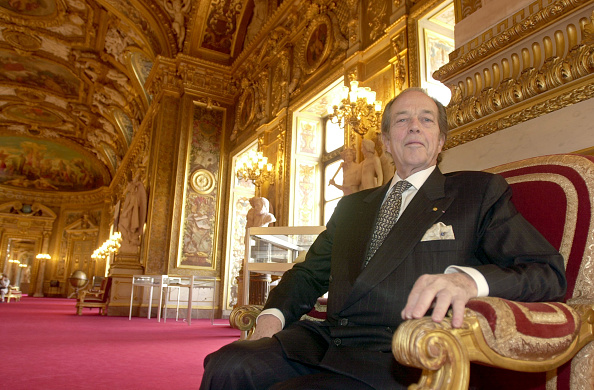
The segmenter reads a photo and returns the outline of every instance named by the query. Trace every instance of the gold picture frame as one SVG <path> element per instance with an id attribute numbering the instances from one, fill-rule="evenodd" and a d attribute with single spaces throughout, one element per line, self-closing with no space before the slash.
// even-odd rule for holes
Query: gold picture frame
<path id="1" fill-rule="evenodd" d="M 302 68 L 306 74 L 311 74 L 320 67 L 329 56 L 332 46 L 333 39 L 332 32 L 332 24 L 330 18 L 325 15 L 320 15 L 313 20 L 305 32 L 305 38 L 302 44 L 299 57 Z"/>
<path id="2" fill-rule="evenodd" d="M 247 87 L 243 93 L 240 98 L 236 113 L 236 121 L 238 126 L 240 130 L 244 130 L 252 121 L 254 117 L 255 96 L 254 91 L 252 87 Z"/>

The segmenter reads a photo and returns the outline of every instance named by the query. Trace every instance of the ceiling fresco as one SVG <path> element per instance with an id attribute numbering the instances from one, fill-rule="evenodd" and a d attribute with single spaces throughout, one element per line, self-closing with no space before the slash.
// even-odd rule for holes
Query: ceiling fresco
<path id="1" fill-rule="evenodd" d="M 232 64 L 241 52 L 247 31 L 252 37 L 283 1 L 251 0 L 0 0 L 0 159 L 0 185 L 44 191 L 82 191 L 110 185 L 141 125 L 152 99 L 144 87 L 156 56 L 175 58 L 178 53 L 199 57 L 225 65 Z M 64 167 L 69 174 L 56 175 L 55 166 Z"/>
<path id="2" fill-rule="evenodd" d="M 107 172 L 98 171 L 85 154 L 63 146 L 55 142 L 44 140 L 39 140 L 27 137 L 4 136 L 0 148 L 0 183 L 6 185 L 45 190 L 81 191 L 90 190 L 104 185 L 107 180 Z"/>

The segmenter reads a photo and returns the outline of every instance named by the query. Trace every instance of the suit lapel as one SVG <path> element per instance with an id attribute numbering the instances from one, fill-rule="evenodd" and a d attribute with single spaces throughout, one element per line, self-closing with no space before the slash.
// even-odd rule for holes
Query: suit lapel
<path id="1" fill-rule="evenodd" d="M 409 254 L 414 247 L 420 240 L 425 232 L 440 218 L 451 203 L 453 199 L 445 196 L 444 186 L 445 178 L 437 167 L 419 190 L 371 260 L 366 268 L 362 270 L 354 285 L 351 293 L 344 305 L 343 309 L 355 303 L 371 289 L 393 272 Z"/>

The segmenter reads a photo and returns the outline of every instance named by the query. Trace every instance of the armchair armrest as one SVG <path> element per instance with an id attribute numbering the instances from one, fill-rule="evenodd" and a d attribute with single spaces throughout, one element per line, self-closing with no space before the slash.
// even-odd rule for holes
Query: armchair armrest
<path id="1" fill-rule="evenodd" d="M 519 303 L 496 298 L 476 298 L 468 303 L 462 328 L 454 329 L 451 325 L 451 318 L 447 318 L 441 323 L 435 323 L 428 317 L 416 320 L 405 321 L 397 330 L 393 339 L 392 350 L 397 361 L 402 364 L 422 369 L 423 371 L 418 387 L 426 389 L 468 389 L 470 375 L 470 361 L 511 370 L 529 372 L 545 372 L 560 366 L 573 357 L 580 349 L 594 338 L 594 307 L 590 305 L 570 305 L 559 303 Z"/>
<path id="2" fill-rule="evenodd" d="M 263 309 L 263 305 L 246 305 L 237 307 L 231 312 L 229 320 L 231 327 L 238 329 L 242 331 L 242 340 L 250 337 L 253 332 L 255 328 L 256 322 L 257 317 Z"/>
<path id="3" fill-rule="evenodd" d="M 78 292 L 78 300 L 80 300 L 84 301 L 84 299 L 88 296 L 93 296 L 98 298 L 102 296 L 104 294 L 104 290 L 97 291 L 95 290 L 82 290 Z"/>

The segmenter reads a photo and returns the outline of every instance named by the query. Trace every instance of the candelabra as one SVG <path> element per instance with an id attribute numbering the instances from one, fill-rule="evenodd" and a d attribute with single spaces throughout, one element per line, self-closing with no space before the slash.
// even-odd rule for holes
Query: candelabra
<path id="1" fill-rule="evenodd" d="M 236 169 L 236 174 L 239 180 L 251 180 L 257 188 L 265 181 L 271 181 L 273 177 L 273 169 L 272 164 L 267 163 L 267 157 L 263 156 L 262 152 L 258 152 L 251 150 L 241 156 L 237 162 Z"/>
<path id="2" fill-rule="evenodd" d="M 334 104 L 330 118 L 331 122 L 339 124 L 341 128 L 345 129 L 345 125 L 348 125 L 353 131 L 362 136 L 372 129 L 376 129 L 380 126 L 381 118 L 382 102 L 376 100 L 376 92 L 372 91 L 369 87 L 359 87 L 359 82 L 353 79 L 350 83 L 350 87 L 343 86 L 342 96 L 340 106 Z"/>

